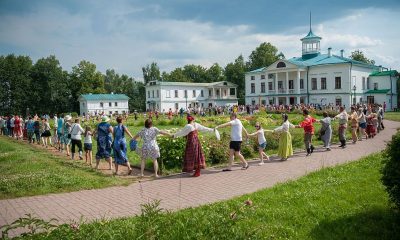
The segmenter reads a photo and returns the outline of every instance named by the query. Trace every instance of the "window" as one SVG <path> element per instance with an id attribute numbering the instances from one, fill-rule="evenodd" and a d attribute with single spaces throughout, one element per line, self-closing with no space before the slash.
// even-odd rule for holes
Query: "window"
<path id="1" fill-rule="evenodd" d="M 294 80 L 289 80 L 289 89 L 294 89 Z"/>
<path id="2" fill-rule="evenodd" d="M 184 90 L 184 97 L 187 98 L 188 97 L 187 92 L 187 90 Z"/>
<path id="3" fill-rule="evenodd" d="M 280 62 L 277 64 L 277 68 L 282 68 L 286 67 L 286 64 L 284 62 Z"/>
<path id="4" fill-rule="evenodd" d="M 112 107 L 112 103 L 110 101 L 109 103 L 109 107 Z"/>
<path id="5" fill-rule="evenodd" d="M 255 100 L 252 100 L 252 104 L 254 107 L 255 103 Z"/>
<path id="6" fill-rule="evenodd" d="M 115 111 L 115 114 L 118 114 L 118 111 Z"/>
<path id="7" fill-rule="evenodd" d="M 362 77 L 362 89 L 365 90 L 366 86 L 366 78 L 364 77 Z"/>
<path id="8" fill-rule="evenodd" d="M 268 78 L 271 79 L 273 79 L 274 78 L 274 74 L 268 74 Z"/>
<path id="9" fill-rule="evenodd" d="M 209 96 L 210 98 L 213 94 L 211 93 L 213 93 L 211 88 L 210 90 L 209 88 Z"/>
<path id="10" fill-rule="evenodd" d="M 193 97 L 196 97 L 196 90 L 193 90 Z"/>
<path id="11" fill-rule="evenodd" d="M 321 89 L 326 90 L 327 88 L 326 78 L 321 78 Z"/>
<path id="12" fill-rule="evenodd" d="M 179 108 L 179 104 L 177 103 L 175 103 L 175 109 L 178 109 Z M 176 89 L 176 91 L 177 91 L 177 90 Z"/>
<path id="13" fill-rule="evenodd" d="M 261 75 L 261 79 L 265 79 L 265 75 Z"/>
<path id="14" fill-rule="evenodd" d="M 159 98 L 159 90 L 157 90 L 157 98 Z"/>
<path id="15" fill-rule="evenodd" d="M 370 79 L 371 78 L 367 77 L 367 89 L 370 89 Z"/>
<path id="16" fill-rule="evenodd" d="M 268 82 L 268 90 L 272 91 L 273 89 L 273 83 L 272 82 Z"/>
<path id="17" fill-rule="evenodd" d="M 202 89 L 200 92 L 200 96 L 203 97 L 204 97 L 204 93 Z"/>
<path id="18" fill-rule="evenodd" d="M 378 83 L 376 83 L 378 82 L 374 83 L 374 90 L 378 90 Z"/>
<path id="19" fill-rule="evenodd" d="M 253 83 L 251 83 L 251 93 L 255 93 L 255 84 Z"/>
<path id="20" fill-rule="evenodd" d="M 317 90 L 317 78 L 312 78 L 311 81 L 311 89 L 313 90 Z"/>
<path id="21" fill-rule="evenodd" d="M 154 90 L 152 90 L 152 98 L 154 98 Z"/>
<path id="22" fill-rule="evenodd" d="M 236 91 L 235 90 L 237 89 L 233 88 L 230 88 L 230 94 L 231 96 L 235 96 L 236 95 Z"/>
<path id="23" fill-rule="evenodd" d="M 166 90 L 166 98 L 170 98 L 171 96 L 171 94 L 170 90 Z"/>
<path id="24" fill-rule="evenodd" d="M 282 81 L 278 81 L 278 89 L 283 89 L 283 82 Z"/>
<path id="25" fill-rule="evenodd" d="M 335 89 L 341 89 L 341 77 L 335 77 Z"/>
<path id="26" fill-rule="evenodd" d="M 304 80 L 302 79 L 300 79 L 300 89 L 304 89 Z"/>
<path id="27" fill-rule="evenodd" d="M 338 96 L 335 100 L 336 107 L 337 106 L 341 106 L 342 104 L 342 99 L 339 97 Z"/>
<path id="28" fill-rule="evenodd" d="M 265 106 L 266 104 L 266 100 L 261 100 L 261 104 Z"/>
<path id="29" fill-rule="evenodd" d="M 204 108 L 204 103 L 201 103 L 201 107 Z"/>
<path id="30" fill-rule="evenodd" d="M 265 93 L 265 84 L 263 81 L 261 84 L 261 93 Z"/>
<path id="31" fill-rule="evenodd" d="M 150 91 L 148 91 L 148 98 L 150 98 Z"/>
<path id="32" fill-rule="evenodd" d="M 117 107 L 118 105 L 117 101 L 116 103 L 115 101 L 114 106 Z"/>
<path id="33" fill-rule="evenodd" d="M 251 80 L 255 80 L 255 76 L 251 76 Z"/>
<path id="34" fill-rule="evenodd" d="M 100 106 L 101 108 L 105 106 L 104 105 L 103 102 L 100 102 Z"/>
<path id="35" fill-rule="evenodd" d="M 178 94 L 178 90 L 175 90 L 175 98 L 178 98 L 180 96 Z"/>

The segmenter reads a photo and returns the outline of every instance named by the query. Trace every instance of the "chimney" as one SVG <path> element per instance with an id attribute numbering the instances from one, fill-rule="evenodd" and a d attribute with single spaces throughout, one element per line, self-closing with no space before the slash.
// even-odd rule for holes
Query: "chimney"
<path id="1" fill-rule="evenodd" d="M 328 49 L 328 57 L 331 57 L 332 55 L 331 51 L 332 49 L 330 46 Z"/>
<path id="2" fill-rule="evenodd" d="M 342 49 L 341 51 L 340 49 L 341 57 L 344 57 L 344 50 Z"/>

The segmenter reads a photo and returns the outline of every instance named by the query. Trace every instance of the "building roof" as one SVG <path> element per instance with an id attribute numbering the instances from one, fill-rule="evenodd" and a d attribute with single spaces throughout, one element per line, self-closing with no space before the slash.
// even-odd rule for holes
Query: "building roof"
<path id="1" fill-rule="evenodd" d="M 129 97 L 124 94 L 83 94 L 82 96 L 81 94 L 79 98 L 85 100 L 129 100 Z"/>
<path id="2" fill-rule="evenodd" d="M 172 82 L 160 81 L 156 81 L 156 85 L 167 86 L 183 86 L 206 87 L 210 87 L 218 85 L 222 85 L 225 82 L 226 82 L 228 87 L 229 86 L 237 87 L 237 85 L 233 83 L 226 81 L 213 82 L 209 83 L 200 83 L 182 82 Z M 149 84 L 145 86 L 151 86 Z"/>
<path id="3" fill-rule="evenodd" d="M 391 90 L 389 89 L 380 89 L 378 90 L 370 90 L 365 93 L 366 94 L 386 94 Z"/>
<path id="4" fill-rule="evenodd" d="M 266 67 L 261 67 L 263 68 L 259 68 L 248 72 L 246 73 L 256 73 L 263 72 L 264 71 Z"/>
<path id="5" fill-rule="evenodd" d="M 382 72 L 376 71 L 374 72 L 369 75 L 370 76 L 394 76 L 398 75 L 398 72 L 395 70 L 391 70 L 389 71 L 380 71 Z"/>
<path id="6" fill-rule="evenodd" d="M 311 29 L 310 29 L 309 33 L 303 38 L 302 37 L 301 41 L 309 39 L 316 39 L 321 40 L 322 38 L 314 34 Z"/>
<path id="7" fill-rule="evenodd" d="M 289 62 L 298 66 L 302 67 L 313 66 L 331 64 L 351 63 L 356 65 L 360 65 L 364 67 L 373 68 L 377 68 L 377 66 L 358 61 L 352 59 L 334 55 L 330 56 L 327 54 L 318 54 L 317 56 L 309 59 L 305 59 L 301 57 L 295 57 L 291 59 L 288 59 Z"/>

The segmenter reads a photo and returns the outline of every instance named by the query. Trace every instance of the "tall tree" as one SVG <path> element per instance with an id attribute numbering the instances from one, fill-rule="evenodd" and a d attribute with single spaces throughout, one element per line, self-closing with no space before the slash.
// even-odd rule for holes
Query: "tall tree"
<path id="1" fill-rule="evenodd" d="M 225 80 L 224 71 L 225 70 L 221 67 L 220 67 L 218 63 L 214 63 L 209 69 L 207 69 L 206 73 L 206 77 L 205 82 L 214 82 L 221 81 Z"/>
<path id="2" fill-rule="evenodd" d="M 225 68 L 225 76 L 227 81 L 237 84 L 239 86 L 237 87 L 238 93 L 237 93 L 239 100 L 239 104 L 244 104 L 245 88 L 245 76 L 246 68 L 244 60 L 242 55 L 241 55 L 237 57 L 233 63 L 229 63 Z"/>
<path id="3" fill-rule="evenodd" d="M 361 50 L 356 50 L 351 53 L 350 58 L 354 60 L 363 62 L 365 63 L 374 65 L 375 63 L 375 61 L 371 59 L 368 59 Z"/>
<path id="4" fill-rule="evenodd" d="M 158 67 L 157 63 L 153 62 L 151 64 L 146 66 L 147 67 L 142 67 L 142 69 L 144 81 L 145 85 L 146 84 L 151 81 L 161 80 L 159 79 L 161 79 L 159 67 Z"/>
<path id="5" fill-rule="evenodd" d="M 163 81 L 176 82 L 191 82 L 191 79 L 187 77 L 182 68 L 176 68 L 168 74 L 168 73 L 163 72 Z"/>
<path id="6" fill-rule="evenodd" d="M 201 82 L 205 82 L 207 81 L 206 76 L 206 69 L 203 67 L 199 65 L 189 64 L 190 65 L 185 65 L 183 68 L 183 73 L 190 82 L 201 83 Z"/>
<path id="7" fill-rule="evenodd" d="M 87 61 L 83 60 L 77 65 L 73 67 L 70 76 L 70 83 L 71 93 L 73 101 L 73 107 L 74 111 L 79 111 L 79 106 L 78 97 L 82 94 L 94 93 L 97 94 L 101 93 L 105 93 L 104 84 L 104 77 L 101 72 L 96 70 L 96 65 Z"/>
<path id="8" fill-rule="evenodd" d="M 16 56 L 12 54 L 5 57 L 0 57 L 0 89 L 2 92 L 0 96 L 0 112 L 4 114 L 25 114 L 30 102 L 31 93 L 30 86 L 31 79 L 30 75 L 32 67 L 32 60 L 27 56 Z"/>
<path id="9" fill-rule="evenodd" d="M 249 61 L 246 64 L 247 68 L 249 71 L 268 66 L 280 58 L 277 56 L 278 49 L 270 43 L 268 43 L 264 42 L 254 50 L 252 52 L 249 57 Z"/>

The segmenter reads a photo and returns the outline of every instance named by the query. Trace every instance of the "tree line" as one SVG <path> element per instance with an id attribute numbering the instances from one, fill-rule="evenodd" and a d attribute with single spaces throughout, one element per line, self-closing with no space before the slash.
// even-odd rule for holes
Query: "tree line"
<path id="1" fill-rule="evenodd" d="M 53 55 L 38 60 L 34 64 L 29 56 L 16 56 L 12 54 L 5 56 L 0 56 L 0 114 L 18 114 L 79 112 L 79 106 L 78 97 L 82 94 L 95 93 L 117 93 L 126 94 L 129 98 L 129 110 L 145 110 L 145 84 L 155 80 L 181 82 L 193 82 L 197 83 L 223 81 L 227 81 L 237 84 L 239 104 L 244 104 L 245 90 L 245 73 L 259 68 L 268 66 L 279 59 L 285 58 L 282 52 L 278 53 L 278 49 L 270 43 L 263 42 L 250 53 L 247 62 L 241 54 L 232 62 L 223 67 L 216 63 L 208 68 L 199 65 L 189 64 L 175 69 L 168 73 L 159 69 L 158 65 L 154 62 L 142 68 L 144 83 L 124 74 L 120 75 L 112 69 L 107 69 L 105 75 L 97 70 L 95 64 L 88 61 L 83 60 L 77 65 L 73 67 L 71 72 L 63 70 L 57 58 Z M 361 51 L 357 50 L 351 53 L 350 58 L 369 63 L 374 63 L 365 57 Z"/>

